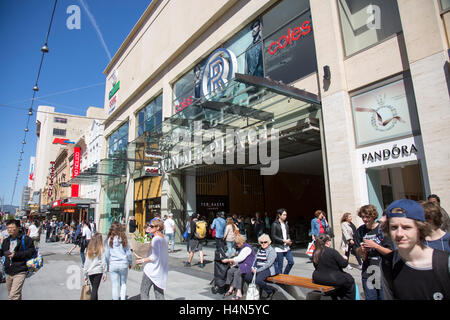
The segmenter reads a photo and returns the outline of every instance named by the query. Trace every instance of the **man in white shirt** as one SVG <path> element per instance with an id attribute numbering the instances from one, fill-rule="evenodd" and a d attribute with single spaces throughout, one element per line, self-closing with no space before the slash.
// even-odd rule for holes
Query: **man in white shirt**
<path id="1" fill-rule="evenodd" d="M 27 235 L 33 240 L 35 248 L 38 249 L 39 244 L 40 240 L 39 233 L 39 229 L 36 225 L 36 223 L 34 220 L 30 226 L 29 226 Z"/>
<path id="2" fill-rule="evenodd" d="M 175 243 L 174 239 L 175 233 L 175 223 L 173 219 L 173 215 L 174 214 L 170 213 L 168 218 L 164 220 L 165 235 L 166 235 L 168 239 L 171 244 L 171 248 L 170 252 L 173 253 L 174 251 L 174 247 Z"/>

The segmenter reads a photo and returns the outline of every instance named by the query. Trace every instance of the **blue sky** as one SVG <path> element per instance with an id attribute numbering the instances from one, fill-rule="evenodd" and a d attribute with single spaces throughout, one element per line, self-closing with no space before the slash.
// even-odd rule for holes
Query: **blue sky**
<path id="1" fill-rule="evenodd" d="M 48 42 L 50 52 L 45 56 L 39 80 L 39 91 L 33 105 L 35 111 L 38 105 L 54 105 L 57 112 L 84 115 L 89 106 L 104 107 L 105 77 L 103 72 L 109 61 L 109 55 L 113 56 L 152 0 L 59 0 L 57 6 Z M 0 42 L 2 46 L 0 53 L 0 145 L 1 154 L 0 161 L 0 198 L 4 198 L 4 204 L 11 204 L 12 195 L 27 118 L 41 57 L 40 49 L 45 41 L 54 4 L 54 0 L 0 0 Z M 30 156 L 34 156 L 36 148 L 36 112 L 31 118 L 18 180 L 12 205 L 19 205 L 23 188 L 27 183 Z M 71 18 L 73 12 L 67 14 L 67 8 L 73 4 L 80 8 L 80 29 L 68 29 L 67 20 Z"/>

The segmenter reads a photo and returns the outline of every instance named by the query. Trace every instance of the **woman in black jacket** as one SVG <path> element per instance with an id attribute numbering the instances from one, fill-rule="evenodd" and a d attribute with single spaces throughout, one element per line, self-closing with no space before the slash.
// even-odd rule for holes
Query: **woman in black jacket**
<path id="1" fill-rule="evenodd" d="M 312 276 L 313 281 L 318 284 L 333 286 L 337 288 L 336 292 L 336 296 L 340 297 L 345 300 L 355 300 L 356 296 L 355 282 L 353 277 L 342 270 L 348 265 L 348 260 L 344 259 L 338 251 L 330 247 L 331 245 L 331 239 L 329 235 L 321 234 L 316 239 L 315 244 L 316 248 L 313 254 L 313 261 L 315 269 Z"/>

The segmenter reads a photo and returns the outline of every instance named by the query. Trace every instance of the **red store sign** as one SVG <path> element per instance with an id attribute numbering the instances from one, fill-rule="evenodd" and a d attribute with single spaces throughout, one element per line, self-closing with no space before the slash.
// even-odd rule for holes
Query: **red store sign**
<path id="1" fill-rule="evenodd" d="M 307 36 L 311 31 L 311 24 L 310 20 L 305 20 L 300 27 L 296 27 L 291 30 L 289 27 L 286 34 L 280 37 L 278 41 L 274 41 L 270 44 L 268 48 L 268 52 L 273 55 L 278 51 L 284 49 L 288 44 L 290 45 L 301 38 L 301 36 Z"/>
<path id="2" fill-rule="evenodd" d="M 53 187 L 53 183 L 55 168 L 55 161 L 51 161 L 50 164 L 50 175 L 48 193 L 48 197 L 51 197 L 52 195 Z"/>
<path id="3" fill-rule="evenodd" d="M 187 97 L 189 98 L 184 98 L 182 102 L 179 104 L 175 106 L 175 113 L 177 113 L 183 110 L 189 106 L 192 105 L 193 101 L 193 97 L 191 96 Z"/>
<path id="4" fill-rule="evenodd" d="M 78 146 L 74 148 L 73 167 L 73 171 L 72 178 L 74 178 L 79 175 L 80 171 L 81 159 L 81 150 Z M 79 185 L 75 184 L 72 184 L 71 195 L 73 197 L 78 197 L 79 193 Z"/>

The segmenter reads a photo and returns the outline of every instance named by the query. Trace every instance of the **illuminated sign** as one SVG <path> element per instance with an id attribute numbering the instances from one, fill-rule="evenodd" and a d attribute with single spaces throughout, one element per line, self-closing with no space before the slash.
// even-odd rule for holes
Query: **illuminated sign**
<path id="1" fill-rule="evenodd" d="M 273 55 L 279 50 L 284 49 L 288 44 L 290 45 L 292 44 L 303 36 L 305 36 L 311 32 L 311 23 L 308 19 L 302 23 L 301 27 L 296 27 L 291 30 L 289 27 L 287 30 L 287 34 L 281 36 L 278 41 L 274 41 L 270 44 L 268 48 L 268 52 Z"/>
<path id="2" fill-rule="evenodd" d="M 73 163 L 72 178 L 74 178 L 79 175 L 80 171 L 81 159 L 81 149 L 75 146 L 74 150 Z M 76 184 L 72 184 L 71 195 L 73 197 L 78 197 L 79 193 L 79 185 Z"/>
<path id="3" fill-rule="evenodd" d="M 53 182 L 55 170 L 55 161 L 51 161 L 50 164 L 50 169 L 49 182 L 48 193 L 48 197 L 50 197 L 52 196 L 53 188 Z"/>
<path id="4" fill-rule="evenodd" d="M 202 77 L 201 88 L 203 96 L 207 96 L 213 92 L 217 89 L 224 86 L 227 82 L 233 78 L 238 66 L 236 57 L 234 53 L 229 50 L 221 48 L 213 52 L 209 57 L 204 67 Z"/>
<path id="5" fill-rule="evenodd" d="M 76 143 L 67 139 L 60 138 L 56 138 L 53 140 L 53 144 L 60 144 L 65 145 L 70 144 L 74 144 Z"/>

